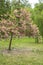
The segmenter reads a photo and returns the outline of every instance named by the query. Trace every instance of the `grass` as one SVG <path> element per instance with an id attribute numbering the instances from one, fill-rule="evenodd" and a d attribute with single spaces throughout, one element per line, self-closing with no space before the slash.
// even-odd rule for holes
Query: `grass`
<path id="1" fill-rule="evenodd" d="M 33 43 L 36 41 L 32 38 L 24 38 L 20 39 L 16 38 L 17 39 L 13 39 L 12 42 L 12 48 L 17 48 L 16 49 L 16 51 L 14 50 L 15 51 L 11 51 L 11 53 L 7 52 L 9 53 L 6 52 L 2 53 L 4 52 L 0 52 L 0 65 L 43 65 L 43 44 L 41 43 L 42 44 Z M 0 40 L 0 51 L 1 51 L 8 48 L 9 42 L 8 38 L 7 40 Z M 28 49 L 23 51 L 22 50 L 22 49 Z M 14 49 L 12 49 L 12 50 L 13 50 Z"/>

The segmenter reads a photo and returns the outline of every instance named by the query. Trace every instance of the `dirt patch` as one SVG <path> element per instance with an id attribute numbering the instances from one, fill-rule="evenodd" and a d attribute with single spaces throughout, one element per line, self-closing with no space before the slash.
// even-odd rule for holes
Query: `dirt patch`
<path id="1" fill-rule="evenodd" d="M 40 49 L 30 48 L 15 48 L 10 51 L 7 49 L 2 50 L 1 49 L 0 54 L 12 56 L 10 55 L 35 55 L 37 51 L 37 54 L 39 52 L 43 52 L 43 50 L 41 51 Z"/>

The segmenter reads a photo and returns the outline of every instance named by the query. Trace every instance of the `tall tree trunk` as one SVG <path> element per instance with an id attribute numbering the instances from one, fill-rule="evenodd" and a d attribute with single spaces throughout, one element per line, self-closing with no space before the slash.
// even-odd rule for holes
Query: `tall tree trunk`
<path id="1" fill-rule="evenodd" d="M 13 37 L 13 33 L 11 33 L 11 36 L 9 46 L 8 50 L 11 50 L 12 39 Z"/>

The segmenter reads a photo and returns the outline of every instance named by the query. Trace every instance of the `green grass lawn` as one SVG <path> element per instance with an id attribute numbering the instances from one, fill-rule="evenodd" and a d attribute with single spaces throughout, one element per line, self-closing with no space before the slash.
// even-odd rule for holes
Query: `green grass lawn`
<path id="1" fill-rule="evenodd" d="M 10 52 L 5 50 L 8 49 L 9 42 L 8 38 L 7 40 L 0 40 L 0 65 L 43 65 L 43 43 L 38 44 L 34 42 L 36 41 L 32 38 L 27 38 L 17 39 L 18 38 L 12 40 L 12 50 Z M 15 49 L 16 49 L 16 50 L 15 51 Z"/>

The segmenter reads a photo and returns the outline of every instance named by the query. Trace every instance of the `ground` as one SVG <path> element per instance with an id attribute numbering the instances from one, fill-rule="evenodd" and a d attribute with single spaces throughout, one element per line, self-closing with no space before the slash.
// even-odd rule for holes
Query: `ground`
<path id="1" fill-rule="evenodd" d="M 9 42 L 8 38 L 7 40 L 0 40 L 0 65 L 43 65 L 43 43 L 38 44 L 33 42 L 35 42 L 35 40 L 31 38 L 23 38 L 21 39 L 13 39 L 12 44 L 12 50 L 10 51 L 8 51 L 8 46 Z"/>

